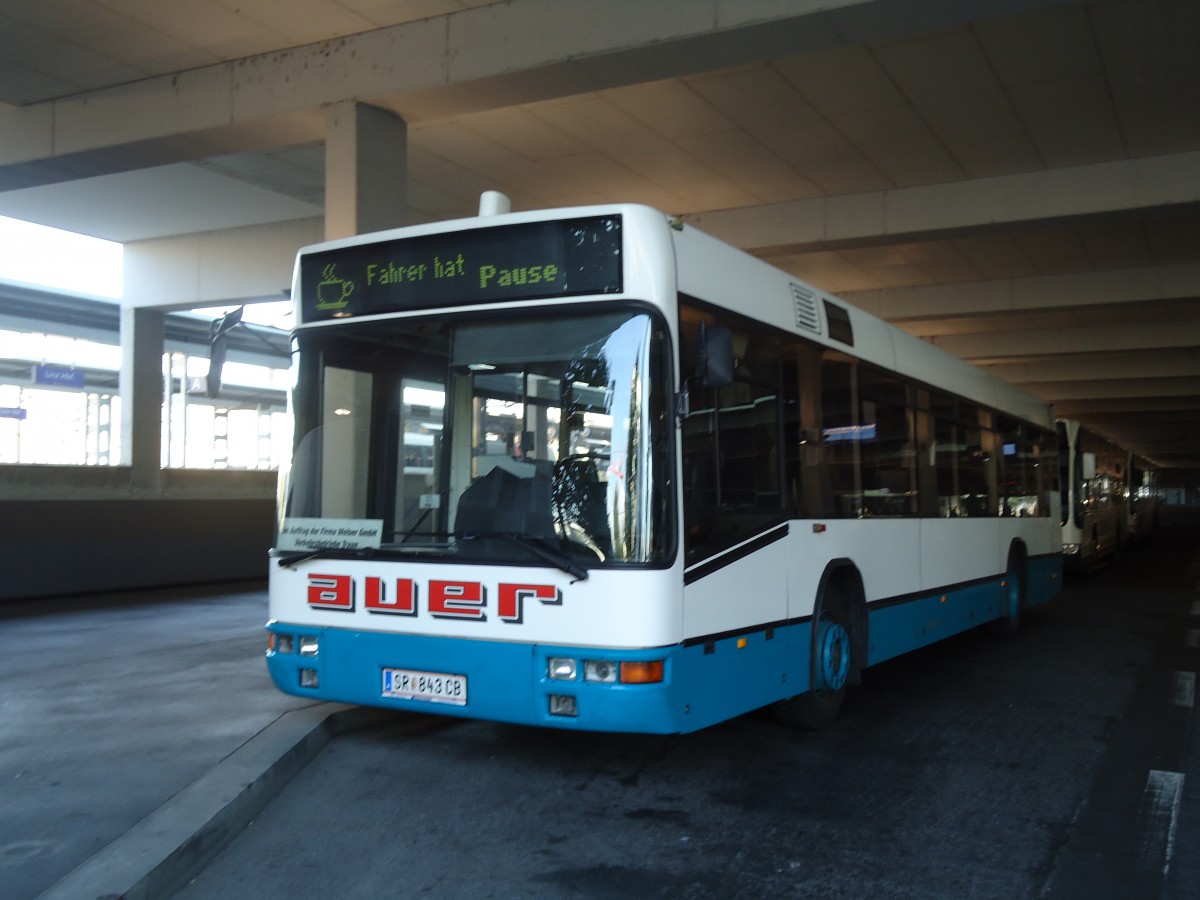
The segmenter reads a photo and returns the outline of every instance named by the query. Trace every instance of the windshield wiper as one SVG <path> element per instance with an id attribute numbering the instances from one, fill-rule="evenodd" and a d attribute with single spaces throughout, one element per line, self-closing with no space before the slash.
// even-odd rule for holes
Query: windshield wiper
<path id="1" fill-rule="evenodd" d="M 290 567 L 302 562 L 318 558 L 331 558 L 335 559 L 356 558 L 369 558 L 375 556 L 378 551 L 374 548 L 359 548 L 355 549 L 341 548 L 317 548 L 312 550 L 293 551 L 280 554 L 277 558 L 277 565 L 281 567 Z"/>
<path id="2" fill-rule="evenodd" d="M 565 554 L 559 552 L 545 545 L 541 539 L 515 533 L 501 532 L 486 532 L 475 534 L 464 534 L 459 537 L 465 541 L 477 539 L 497 538 L 509 541 L 574 577 L 575 581 L 588 580 L 588 572 L 585 567 Z"/>
<path id="3" fill-rule="evenodd" d="M 505 532 L 487 533 L 461 535 L 460 539 L 464 541 L 493 538 L 506 540 L 560 569 L 578 581 L 587 580 L 589 571 L 576 560 L 541 543 L 541 539 Z M 281 567 L 291 567 L 306 561 L 319 558 L 342 559 L 360 559 L 388 555 L 389 550 L 376 548 L 318 548 L 310 550 L 293 551 L 282 553 L 277 557 L 277 565 Z"/>

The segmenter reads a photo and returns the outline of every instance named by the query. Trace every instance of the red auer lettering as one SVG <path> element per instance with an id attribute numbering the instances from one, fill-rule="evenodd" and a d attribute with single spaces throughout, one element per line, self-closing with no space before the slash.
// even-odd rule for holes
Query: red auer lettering
<path id="1" fill-rule="evenodd" d="M 309 578 L 307 596 L 308 604 L 313 607 L 352 611 L 354 607 L 354 588 L 352 578 L 346 575 L 311 574 Z"/>
<path id="2" fill-rule="evenodd" d="M 387 593 L 387 586 L 382 578 L 372 576 L 365 579 L 364 607 L 368 612 L 412 616 L 417 614 L 417 588 L 414 580 L 410 578 L 401 578 L 396 580 L 394 595 L 389 597 Z"/>
<path id="3" fill-rule="evenodd" d="M 479 582 L 430 581 L 428 607 L 431 615 L 441 618 L 451 618 L 485 620 L 486 592 Z"/>
<path id="4" fill-rule="evenodd" d="M 501 583 L 498 589 L 498 606 L 497 613 L 501 620 L 513 623 L 523 622 L 524 600 L 538 599 L 544 604 L 561 604 L 561 593 L 554 585 L 512 584 Z"/>

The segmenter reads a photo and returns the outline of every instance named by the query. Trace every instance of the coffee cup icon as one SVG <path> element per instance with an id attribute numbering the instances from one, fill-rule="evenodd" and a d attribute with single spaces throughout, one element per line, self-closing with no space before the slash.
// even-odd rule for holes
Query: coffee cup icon
<path id="1" fill-rule="evenodd" d="M 354 282 L 337 278 L 335 271 L 335 267 L 332 263 L 323 270 L 324 280 L 317 285 L 317 309 L 341 309 L 348 305 L 350 296 L 353 292 L 355 287 Z"/>

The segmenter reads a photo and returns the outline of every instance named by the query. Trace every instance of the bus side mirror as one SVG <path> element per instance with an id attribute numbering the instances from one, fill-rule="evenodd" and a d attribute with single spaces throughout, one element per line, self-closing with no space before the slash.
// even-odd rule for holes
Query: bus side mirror
<path id="1" fill-rule="evenodd" d="M 1081 455 L 1081 461 L 1082 471 L 1081 476 L 1083 480 L 1090 480 L 1096 477 L 1097 462 L 1095 454 L 1086 452 Z"/>
<path id="2" fill-rule="evenodd" d="M 732 344 L 732 334 L 729 328 L 720 326 L 709 327 L 702 321 L 697 340 L 696 365 L 695 381 L 704 388 L 720 388 L 732 384 L 735 365 Z"/>
<path id="3" fill-rule="evenodd" d="M 228 332 L 240 323 L 244 306 L 225 314 L 219 319 L 212 322 L 210 326 L 210 365 L 206 380 L 206 396 L 213 399 L 219 397 L 222 370 L 227 350 Z"/>

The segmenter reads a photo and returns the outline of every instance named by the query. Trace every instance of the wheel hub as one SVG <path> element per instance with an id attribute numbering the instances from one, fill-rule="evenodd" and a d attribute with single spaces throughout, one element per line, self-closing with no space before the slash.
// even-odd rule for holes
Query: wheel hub
<path id="1" fill-rule="evenodd" d="M 850 660 L 850 636 L 844 627 L 835 621 L 821 620 L 817 638 L 817 647 L 818 661 L 817 672 L 820 683 L 818 689 L 828 691 L 839 691 L 845 686 L 849 672 Z"/>

